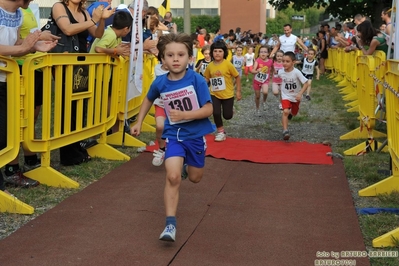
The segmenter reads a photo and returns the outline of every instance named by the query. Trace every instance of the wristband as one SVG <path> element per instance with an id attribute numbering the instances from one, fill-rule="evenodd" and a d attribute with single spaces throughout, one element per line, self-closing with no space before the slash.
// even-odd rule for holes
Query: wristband
<path id="1" fill-rule="evenodd" d="M 114 50 L 113 55 L 116 56 L 117 56 L 117 49 L 115 47 Z"/>
<path id="2" fill-rule="evenodd" d="M 95 26 L 97 24 L 92 18 L 91 20 Z"/>

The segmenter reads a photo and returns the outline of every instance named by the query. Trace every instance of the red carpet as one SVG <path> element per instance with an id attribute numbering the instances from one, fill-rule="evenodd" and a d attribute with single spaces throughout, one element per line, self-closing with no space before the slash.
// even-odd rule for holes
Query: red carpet
<path id="1" fill-rule="evenodd" d="M 234 161 L 248 161 L 258 163 L 283 164 L 322 164 L 333 165 L 333 159 L 325 154 L 331 151 L 331 147 L 320 144 L 313 144 L 306 142 L 295 142 L 273 141 L 269 141 L 249 139 L 228 138 L 223 142 L 214 142 L 214 135 L 207 135 L 207 156 Z M 147 151 L 152 152 L 159 147 L 155 145 L 153 146 L 147 146 Z"/>

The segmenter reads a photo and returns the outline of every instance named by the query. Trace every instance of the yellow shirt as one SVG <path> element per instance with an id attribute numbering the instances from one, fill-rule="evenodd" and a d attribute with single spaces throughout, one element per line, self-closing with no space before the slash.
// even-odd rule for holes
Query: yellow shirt
<path id="1" fill-rule="evenodd" d="M 32 29 L 36 29 L 40 30 L 38 27 L 37 21 L 31 9 L 29 7 L 26 9 L 20 8 L 21 11 L 23 15 L 23 20 L 22 24 L 20 28 L 20 34 L 22 39 L 25 39 L 29 34 Z M 14 59 L 19 63 L 17 64 L 22 65 L 25 59 L 32 55 L 28 54 L 27 55 L 19 57 L 14 57 Z"/>
<path id="2" fill-rule="evenodd" d="M 220 64 L 216 64 L 213 60 L 205 70 L 204 77 L 210 80 L 210 84 L 211 94 L 219 99 L 228 99 L 234 97 L 234 87 L 233 78 L 239 77 L 239 73 L 231 62 L 227 60 L 223 60 Z"/>

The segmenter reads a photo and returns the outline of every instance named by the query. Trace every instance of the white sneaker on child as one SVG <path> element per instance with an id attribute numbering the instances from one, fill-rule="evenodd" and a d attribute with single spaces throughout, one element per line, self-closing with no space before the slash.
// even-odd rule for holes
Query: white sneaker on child
<path id="1" fill-rule="evenodd" d="M 225 141 L 226 139 L 226 133 L 224 132 L 218 132 L 215 137 L 214 141 L 219 142 Z"/>
<path id="2" fill-rule="evenodd" d="M 176 229 L 172 224 L 170 224 L 166 226 L 164 230 L 161 234 L 159 238 L 159 240 L 174 242 L 175 241 Z"/>
<path id="3" fill-rule="evenodd" d="M 165 155 L 165 151 L 164 151 L 160 149 L 158 150 L 154 150 L 153 154 L 154 158 L 153 157 L 152 164 L 155 166 L 161 166 L 164 160 Z"/>

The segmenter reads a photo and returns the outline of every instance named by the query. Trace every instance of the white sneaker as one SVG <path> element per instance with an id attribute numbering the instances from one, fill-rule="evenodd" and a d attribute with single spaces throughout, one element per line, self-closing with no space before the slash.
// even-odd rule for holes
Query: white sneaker
<path id="1" fill-rule="evenodd" d="M 214 141 L 219 142 L 225 141 L 226 139 L 226 133 L 224 132 L 218 132 L 215 137 Z"/>
<path id="2" fill-rule="evenodd" d="M 268 110 L 267 109 L 265 101 L 264 103 L 263 101 L 262 106 L 264 111 Z"/>
<path id="3" fill-rule="evenodd" d="M 280 102 L 279 107 L 280 108 L 278 109 L 283 110 L 282 104 Z"/>
<path id="4" fill-rule="evenodd" d="M 176 229 L 172 224 L 170 224 L 166 226 L 164 230 L 161 234 L 159 238 L 159 240 L 174 242 L 175 241 Z"/>
<path id="5" fill-rule="evenodd" d="M 256 110 L 255 111 L 255 116 L 260 117 L 261 117 L 261 113 L 259 109 L 258 109 Z"/>
<path id="6" fill-rule="evenodd" d="M 155 166 L 161 166 L 164 160 L 165 154 L 166 153 L 162 150 L 161 149 L 157 150 L 154 150 L 153 154 L 154 158 L 153 157 L 152 164 Z"/>

